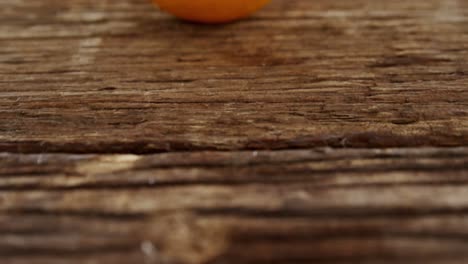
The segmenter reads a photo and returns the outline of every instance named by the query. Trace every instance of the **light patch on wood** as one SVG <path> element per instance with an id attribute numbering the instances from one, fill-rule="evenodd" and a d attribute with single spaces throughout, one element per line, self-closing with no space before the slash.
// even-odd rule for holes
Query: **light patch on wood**
<path id="1" fill-rule="evenodd" d="M 223 253 L 227 251 L 229 245 L 231 228 L 230 224 L 224 220 L 196 218 L 193 214 L 179 213 L 166 216 L 156 216 L 153 220 L 148 222 L 148 234 L 151 235 L 156 242 L 165 246 L 161 250 L 161 260 L 170 260 L 162 263 L 183 263 L 187 264 L 204 263 L 210 263 L 210 260 L 214 259 Z"/>
<path id="2" fill-rule="evenodd" d="M 90 23 L 103 21 L 107 18 L 106 14 L 107 13 L 95 11 L 97 12 L 88 11 L 84 12 L 80 12 L 74 11 L 76 12 L 66 12 L 58 15 L 58 17 L 62 20 L 69 22 L 85 22 Z"/>
<path id="3" fill-rule="evenodd" d="M 465 17 L 463 13 L 463 9 L 460 4 L 459 0 L 447 0 L 445 1 L 440 1 L 440 3 L 439 7 L 436 11 L 434 16 L 436 21 L 441 22 L 460 22 L 464 21 Z"/>
<path id="4" fill-rule="evenodd" d="M 78 65 L 82 66 L 89 65 L 93 64 L 95 60 L 95 55 L 99 52 L 101 43 L 102 43 L 102 38 L 98 37 L 94 38 L 87 38 L 80 41 L 79 44 L 77 52 L 73 55 L 72 60 L 72 64 L 74 65 Z"/>
<path id="5" fill-rule="evenodd" d="M 84 163 L 77 164 L 76 170 L 79 174 L 88 175 L 92 175 L 108 173 L 132 169 L 134 166 L 135 162 L 139 160 L 139 157 L 135 155 L 116 155 L 114 156 L 103 156 L 98 159 L 94 159 Z"/>

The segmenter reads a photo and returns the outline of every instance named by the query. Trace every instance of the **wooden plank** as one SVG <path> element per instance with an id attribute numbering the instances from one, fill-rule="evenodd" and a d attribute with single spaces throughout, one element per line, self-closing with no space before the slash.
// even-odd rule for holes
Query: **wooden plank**
<path id="1" fill-rule="evenodd" d="M 468 2 L 461 0 L 354 0 L 278 0 L 251 19 L 223 26 L 206 26 L 183 23 L 155 10 L 147 0 L 44 0 L 38 1 L 0 0 L 0 260 L 1 264 L 72 263 L 169 263 L 173 264 L 272 263 L 463 263 L 468 261 L 468 63 Z M 170 153 L 141 155 L 165 151 Z"/>
<path id="2" fill-rule="evenodd" d="M 146 156 L 130 155 L 0 154 L 0 260 L 4 263 L 303 263 L 459 263 L 468 260 L 468 188 L 468 148 L 452 148 L 335 150 L 330 148 L 303 150 L 223 152 L 191 152 L 159 154 Z"/>
<path id="3" fill-rule="evenodd" d="M 0 150 L 9 152 L 140 153 L 174 150 L 227 150 L 304 148 L 320 146 L 357 147 L 467 146 L 468 142 L 468 38 L 467 1 L 457 0 L 392 1 L 360 0 L 350 2 L 345 0 L 278 0 L 250 20 L 223 26 L 205 26 L 182 23 L 156 11 L 147 1 L 131 0 L 72 0 L 66 1 L 45 0 L 41 1 L 0 1 Z"/>

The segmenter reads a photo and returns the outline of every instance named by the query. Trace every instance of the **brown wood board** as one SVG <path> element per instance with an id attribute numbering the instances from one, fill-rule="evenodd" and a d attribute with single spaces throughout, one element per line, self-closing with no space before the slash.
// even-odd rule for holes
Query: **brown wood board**
<path id="1" fill-rule="evenodd" d="M 73 263 L 172 263 L 176 264 L 275 263 L 465 263 L 468 259 L 468 1 L 460 0 L 277 0 L 251 18 L 227 25 L 209 26 L 181 22 L 156 10 L 147 0 L 0 0 L 0 264 Z"/>

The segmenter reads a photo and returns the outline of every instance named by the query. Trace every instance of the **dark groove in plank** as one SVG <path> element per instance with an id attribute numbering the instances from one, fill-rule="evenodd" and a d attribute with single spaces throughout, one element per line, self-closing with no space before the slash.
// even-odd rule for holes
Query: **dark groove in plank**
<path id="1" fill-rule="evenodd" d="M 306 137 L 302 137 L 290 140 L 258 140 L 247 142 L 242 147 L 193 145 L 193 143 L 182 141 L 169 141 L 165 142 L 151 141 L 118 142 L 74 143 L 66 143 L 59 145 L 49 142 L 39 141 L 35 142 L 19 141 L 8 142 L 4 141 L 0 142 L 0 151 L 5 152 L 29 154 L 40 153 L 63 153 L 86 154 L 92 153 L 101 154 L 123 154 L 127 153 L 136 154 L 150 154 L 172 152 L 201 151 L 232 150 L 276 150 L 301 149 L 322 147 L 345 148 L 367 148 L 371 146 L 377 148 L 416 147 L 428 147 L 432 146 L 445 147 L 459 147 L 459 141 L 465 138 L 461 136 L 444 136 L 445 141 L 438 141 L 434 138 L 412 137 L 395 135 L 387 133 L 381 133 L 369 132 L 363 133 L 334 136 Z"/>
<path id="2" fill-rule="evenodd" d="M 256 208 L 234 207 L 220 207 L 218 208 L 194 208 L 193 210 L 198 214 L 209 217 L 227 217 L 250 218 L 272 218 L 276 219 L 301 218 L 328 219 L 332 218 L 355 219 L 369 219 L 385 217 L 387 219 L 399 219 L 426 216 L 464 216 L 468 215 L 468 207 L 452 208 L 369 208 L 354 208 L 350 207 L 334 208 L 330 208 L 303 210 L 284 209 L 280 210 L 264 210 Z"/>
<path id="3" fill-rule="evenodd" d="M 392 264 L 396 262 L 401 263 L 446 263 L 446 261 L 457 261 L 461 259 L 468 259 L 468 256 L 463 254 L 459 255 L 454 255 L 449 253 L 443 254 L 431 254 L 425 257 L 419 256 L 403 255 L 405 256 L 396 256 L 390 253 L 384 254 L 374 254 L 370 256 L 349 256 L 343 257 L 337 256 L 333 257 L 329 256 L 323 257 L 317 254 L 313 255 L 305 255 L 301 257 L 284 254 L 277 256 L 275 254 L 276 259 L 261 259 L 241 257 L 234 253 L 235 254 L 220 257 L 205 264 L 237 263 L 238 262 L 245 264 L 288 264 L 292 263 L 297 264 L 323 263 L 328 264 L 340 264 L 385 263 Z M 237 262 L 229 262 L 229 260 L 234 260 Z M 449 262 L 452 263 L 459 263 L 457 262 Z"/>
<path id="4" fill-rule="evenodd" d="M 116 245 L 112 246 L 108 245 L 105 245 L 100 247 L 86 248 L 67 249 L 55 248 L 40 248 L 26 247 L 22 248 L 14 247 L 0 247 L 0 257 L 35 257 L 39 256 L 44 257 L 52 257 L 71 258 L 84 255 L 92 255 L 97 256 L 108 253 L 115 253 L 124 254 L 129 252 L 133 252 L 139 250 L 138 245 Z"/>
<path id="5" fill-rule="evenodd" d="M 249 245 L 265 243 L 269 243 L 274 244 L 275 242 L 280 243 L 302 243 L 326 241 L 331 241 L 339 239 L 354 239 L 358 240 L 373 239 L 378 239 L 383 237 L 390 240 L 395 239 L 407 239 L 415 241 L 434 240 L 438 240 L 442 243 L 447 242 L 455 242 L 468 243 L 468 234 L 447 233 L 439 232 L 407 232 L 389 231 L 387 232 L 371 230 L 360 230 L 358 229 L 353 231 L 346 231 L 340 230 L 336 233 L 332 232 L 328 232 L 320 233 L 312 231 L 313 232 L 295 233 L 291 232 L 287 234 L 277 234 L 273 233 L 269 234 L 261 233 L 255 233 L 254 229 L 251 233 L 242 233 L 234 236 L 233 239 L 236 243 L 241 243 Z"/>
<path id="6" fill-rule="evenodd" d="M 0 191 L 7 193 L 27 192 L 38 191 L 50 192 L 77 191 L 89 191 L 93 190 L 100 191 L 125 190 L 160 189 L 173 189 L 181 187 L 201 187 L 205 186 L 218 187 L 232 187 L 245 186 L 268 185 L 275 186 L 280 184 L 286 187 L 290 184 L 300 184 L 298 183 L 309 184 L 321 180 L 316 178 L 298 178 L 300 179 L 284 180 L 279 179 L 270 181 L 258 179 L 240 181 L 225 179 L 227 180 L 208 180 L 186 181 L 178 181 L 164 182 L 148 183 L 149 179 L 142 183 L 125 182 L 119 183 L 82 184 L 77 186 L 38 186 L 34 184 L 29 185 L 9 186 L 0 186 Z M 384 189 L 395 186 L 406 187 L 410 186 L 415 187 L 435 186 L 433 187 L 458 186 L 468 185 L 468 179 L 464 180 L 452 180 L 430 181 L 421 181 L 415 182 L 409 181 L 372 183 L 336 184 L 325 184 L 317 183 L 317 185 L 309 185 L 307 187 L 315 190 L 322 191 L 337 189 L 345 189 L 345 190 L 366 188 L 371 189 Z"/>
<path id="7" fill-rule="evenodd" d="M 56 217 L 67 216 L 71 216 L 77 218 L 88 219 L 100 219 L 119 220 L 123 221 L 134 220 L 143 220 L 150 215 L 143 213 L 125 213 L 119 212 L 119 213 L 99 211 L 65 210 L 54 210 L 35 208 L 18 208 L 14 209 L 0 210 L 0 215 L 3 214 L 14 216 L 16 215 L 20 217 L 26 217 L 30 215 L 37 216 L 52 216 Z"/>

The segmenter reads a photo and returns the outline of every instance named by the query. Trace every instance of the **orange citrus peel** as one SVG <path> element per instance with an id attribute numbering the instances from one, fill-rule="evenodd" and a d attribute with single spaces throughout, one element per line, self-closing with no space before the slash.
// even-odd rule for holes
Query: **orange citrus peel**
<path id="1" fill-rule="evenodd" d="M 267 4 L 271 0 L 153 0 L 161 9 L 174 15 L 182 19 L 195 22 L 206 23 L 222 23 L 234 21 L 243 18 L 247 17 Z"/>

